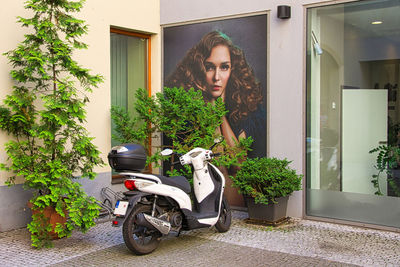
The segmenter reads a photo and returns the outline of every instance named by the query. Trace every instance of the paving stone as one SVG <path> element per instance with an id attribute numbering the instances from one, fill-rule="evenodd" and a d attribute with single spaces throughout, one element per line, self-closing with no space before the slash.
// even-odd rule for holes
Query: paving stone
<path id="1" fill-rule="evenodd" d="M 139 257 L 130 253 L 123 243 L 122 229 L 112 227 L 110 222 L 98 224 L 87 233 L 74 232 L 70 238 L 66 239 L 56 240 L 53 248 L 38 250 L 31 247 L 28 229 L 22 229 L 0 233 L 0 266 L 124 266 L 129 265 L 152 266 L 212 266 L 341 266 L 357 265 L 362 266 L 400 266 L 400 233 L 388 232 L 307 220 L 291 219 L 287 224 L 276 227 L 269 227 L 244 223 L 248 213 L 242 212 L 234 212 L 234 219 L 230 230 L 226 233 L 218 233 L 214 228 L 183 232 L 179 238 L 168 238 L 162 241 L 159 248 L 152 254 Z"/>
<path id="2" fill-rule="evenodd" d="M 131 254 L 124 245 L 119 245 L 96 252 L 86 256 L 82 256 L 56 264 L 55 266 L 113 266 L 126 266 L 130 265 L 141 266 L 353 266 L 317 258 L 305 257 L 260 249 L 254 248 L 247 248 L 237 245 L 190 236 L 185 236 L 179 237 L 179 240 L 173 239 L 165 240 L 155 252 L 149 255 L 141 256 L 136 256 Z"/>

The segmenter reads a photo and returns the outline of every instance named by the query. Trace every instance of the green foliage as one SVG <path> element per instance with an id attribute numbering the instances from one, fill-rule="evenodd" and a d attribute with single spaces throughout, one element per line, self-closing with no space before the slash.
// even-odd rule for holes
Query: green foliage
<path id="1" fill-rule="evenodd" d="M 380 176 L 382 173 L 386 173 L 389 186 L 391 187 L 397 196 L 400 196 L 400 189 L 397 185 L 392 176 L 391 170 L 397 167 L 400 160 L 400 148 L 396 146 L 386 145 L 381 145 L 376 148 L 372 149 L 369 153 L 378 153 L 376 160 L 376 165 L 373 165 L 378 172 L 379 173 L 372 175 L 371 182 L 376 190 L 375 195 L 383 195 L 381 190 L 379 180 L 380 182 Z"/>
<path id="2" fill-rule="evenodd" d="M 213 104 L 211 103 L 205 104 L 201 91 L 196 91 L 193 88 L 187 91 L 182 88 L 164 88 L 163 93 L 159 93 L 155 96 L 149 97 L 146 90 L 140 88 L 136 94 L 136 99 L 135 108 L 138 114 L 136 118 L 131 118 L 124 109 L 117 107 L 112 107 L 111 114 L 115 126 L 116 134 L 112 137 L 122 143 L 139 143 L 148 149 L 148 137 L 160 132 L 166 137 L 171 140 L 171 148 L 178 153 L 185 153 L 196 147 L 208 148 L 212 145 L 216 136 L 216 128 L 220 126 L 223 117 L 227 112 L 221 99 L 219 99 Z M 235 147 L 229 147 L 224 140 L 220 145 L 224 151 L 223 156 L 217 159 L 215 163 L 227 167 L 239 165 L 239 160 L 244 158 L 252 142 L 251 137 L 246 139 L 240 139 Z M 147 164 L 154 163 L 157 167 L 160 160 L 164 160 L 168 157 L 162 157 L 159 152 L 164 148 L 156 148 L 151 155 L 147 158 Z M 189 178 L 191 177 L 191 168 L 185 165 L 183 169 L 176 169 L 172 164 L 168 174 L 172 175 L 183 175 Z M 170 161 L 172 162 L 176 160 L 171 156 Z"/>
<path id="3" fill-rule="evenodd" d="M 93 138 L 89 136 L 83 125 L 86 116 L 85 105 L 89 101 L 85 93 L 90 91 L 104 79 L 99 75 L 92 75 L 72 59 L 72 51 L 88 47 L 78 39 L 87 32 L 87 27 L 82 20 L 74 18 L 71 13 L 80 11 L 84 1 L 27 0 L 25 7 L 33 12 L 33 18 L 18 18 L 23 27 L 30 27 L 34 32 L 25 35 L 25 40 L 20 43 L 17 48 L 5 54 L 13 68 L 11 75 L 15 82 L 12 93 L 5 97 L 4 106 L 0 107 L 0 128 L 15 138 L 4 145 L 9 159 L 8 164 L 0 164 L 1 169 L 13 174 L 7 181 L 8 185 L 13 185 L 17 176 L 25 177 L 24 188 L 34 190 L 34 196 L 31 200 L 34 209 L 42 210 L 49 206 L 55 207 L 58 213 L 68 219 L 66 224 L 57 226 L 56 231 L 60 237 L 69 236 L 74 228 L 84 232 L 94 225 L 93 219 L 98 216 L 99 209 L 94 198 L 88 197 L 75 180 L 74 175 L 78 174 L 82 177 L 95 178 L 96 174 L 93 170 L 95 166 L 103 164 L 98 150 L 92 143 Z M 41 216 L 35 215 L 28 227 L 32 235 L 32 243 L 34 247 L 50 246 L 50 224 Z M 76 83 L 80 85 L 78 90 Z"/>
<path id="4" fill-rule="evenodd" d="M 388 145 L 396 146 L 398 143 L 398 135 L 400 131 L 400 123 L 393 123 L 392 119 L 389 116 L 388 118 L 388 135 L 387 139 Z"/>
<path id="5" fill-rule="evenodd" d="M 32 244 L 37 244 L 36 248 L 47 247 L 51 247 L 52 245 L 50 237 L 49 239 L 49 234 L 52 230 L 52 227 L 50 223 L 49 224 L 49 219 L 45 217 L 42 213 L 40 213 L 32 215 L 32 222 L 28 225 L 28 229 L 31 233 L 31 238 Z"/>
<path id="6" fill-rule="evenodd" d="M 238 188 L 240 193 L 254 197 L 256 203 L 264 203 L 262 204 L 276 203 L 276 198 L 283 197 L 289 195 L 293 192 L 301 189 L 301 181 L 303 176 L 295 173 L 297 172 L 289 167 L 290 162 L 286 159 L 268 158 L 255 158 L 253 159 L 248 159 L 241 164 L 241 168 L 237 173 L 235 177 L 231 176 L 234 186 Z"/>

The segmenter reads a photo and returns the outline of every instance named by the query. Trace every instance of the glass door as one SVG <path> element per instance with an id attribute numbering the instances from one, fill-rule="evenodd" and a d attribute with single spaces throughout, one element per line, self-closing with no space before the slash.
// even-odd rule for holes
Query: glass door
<path id="1" fill-rule="evenodd" d="M 306 211 L 307 215 L 400 228 L 400 99 L 397 95 L 399 82 L 400 38 L 400 1 L 396 0 L 360 1 L 321 7 L 309 8 L 307 12 L 307 134 Z"/>

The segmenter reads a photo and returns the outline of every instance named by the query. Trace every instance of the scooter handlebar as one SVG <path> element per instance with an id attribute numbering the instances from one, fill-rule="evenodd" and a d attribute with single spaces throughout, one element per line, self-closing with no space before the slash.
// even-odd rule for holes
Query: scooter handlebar
<path id="1" fill-rule="evenodd" d="M 200 157 L 198 156 L 202 157 L 202 160 L 210 160 L 215 157 L 221 156 L 221 153 L 214 153 L 210 150 L 199 149 L 197 148 L 185 154 L 180 157 L 180 161 L 181 165 L 192 164 L 193 164 L 193 159 Z"/>

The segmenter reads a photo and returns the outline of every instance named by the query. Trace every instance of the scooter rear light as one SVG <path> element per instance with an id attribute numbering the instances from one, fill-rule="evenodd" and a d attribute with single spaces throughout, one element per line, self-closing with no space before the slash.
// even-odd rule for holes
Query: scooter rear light
<path id="1" fill-rule="evenodd" d="M 138 188 L 136 186 L 135 184 L 135 181 L 133 180 L 125 180 L 124 183 L 125 187 L 129 190 L 132 191 Z"/>
<path id="2" fill-rule="evenodd" d="M 114 220 L 113 222 L 112 220 L 112 225 L 117 226 L 118 226 L 118 221 Z"/>

